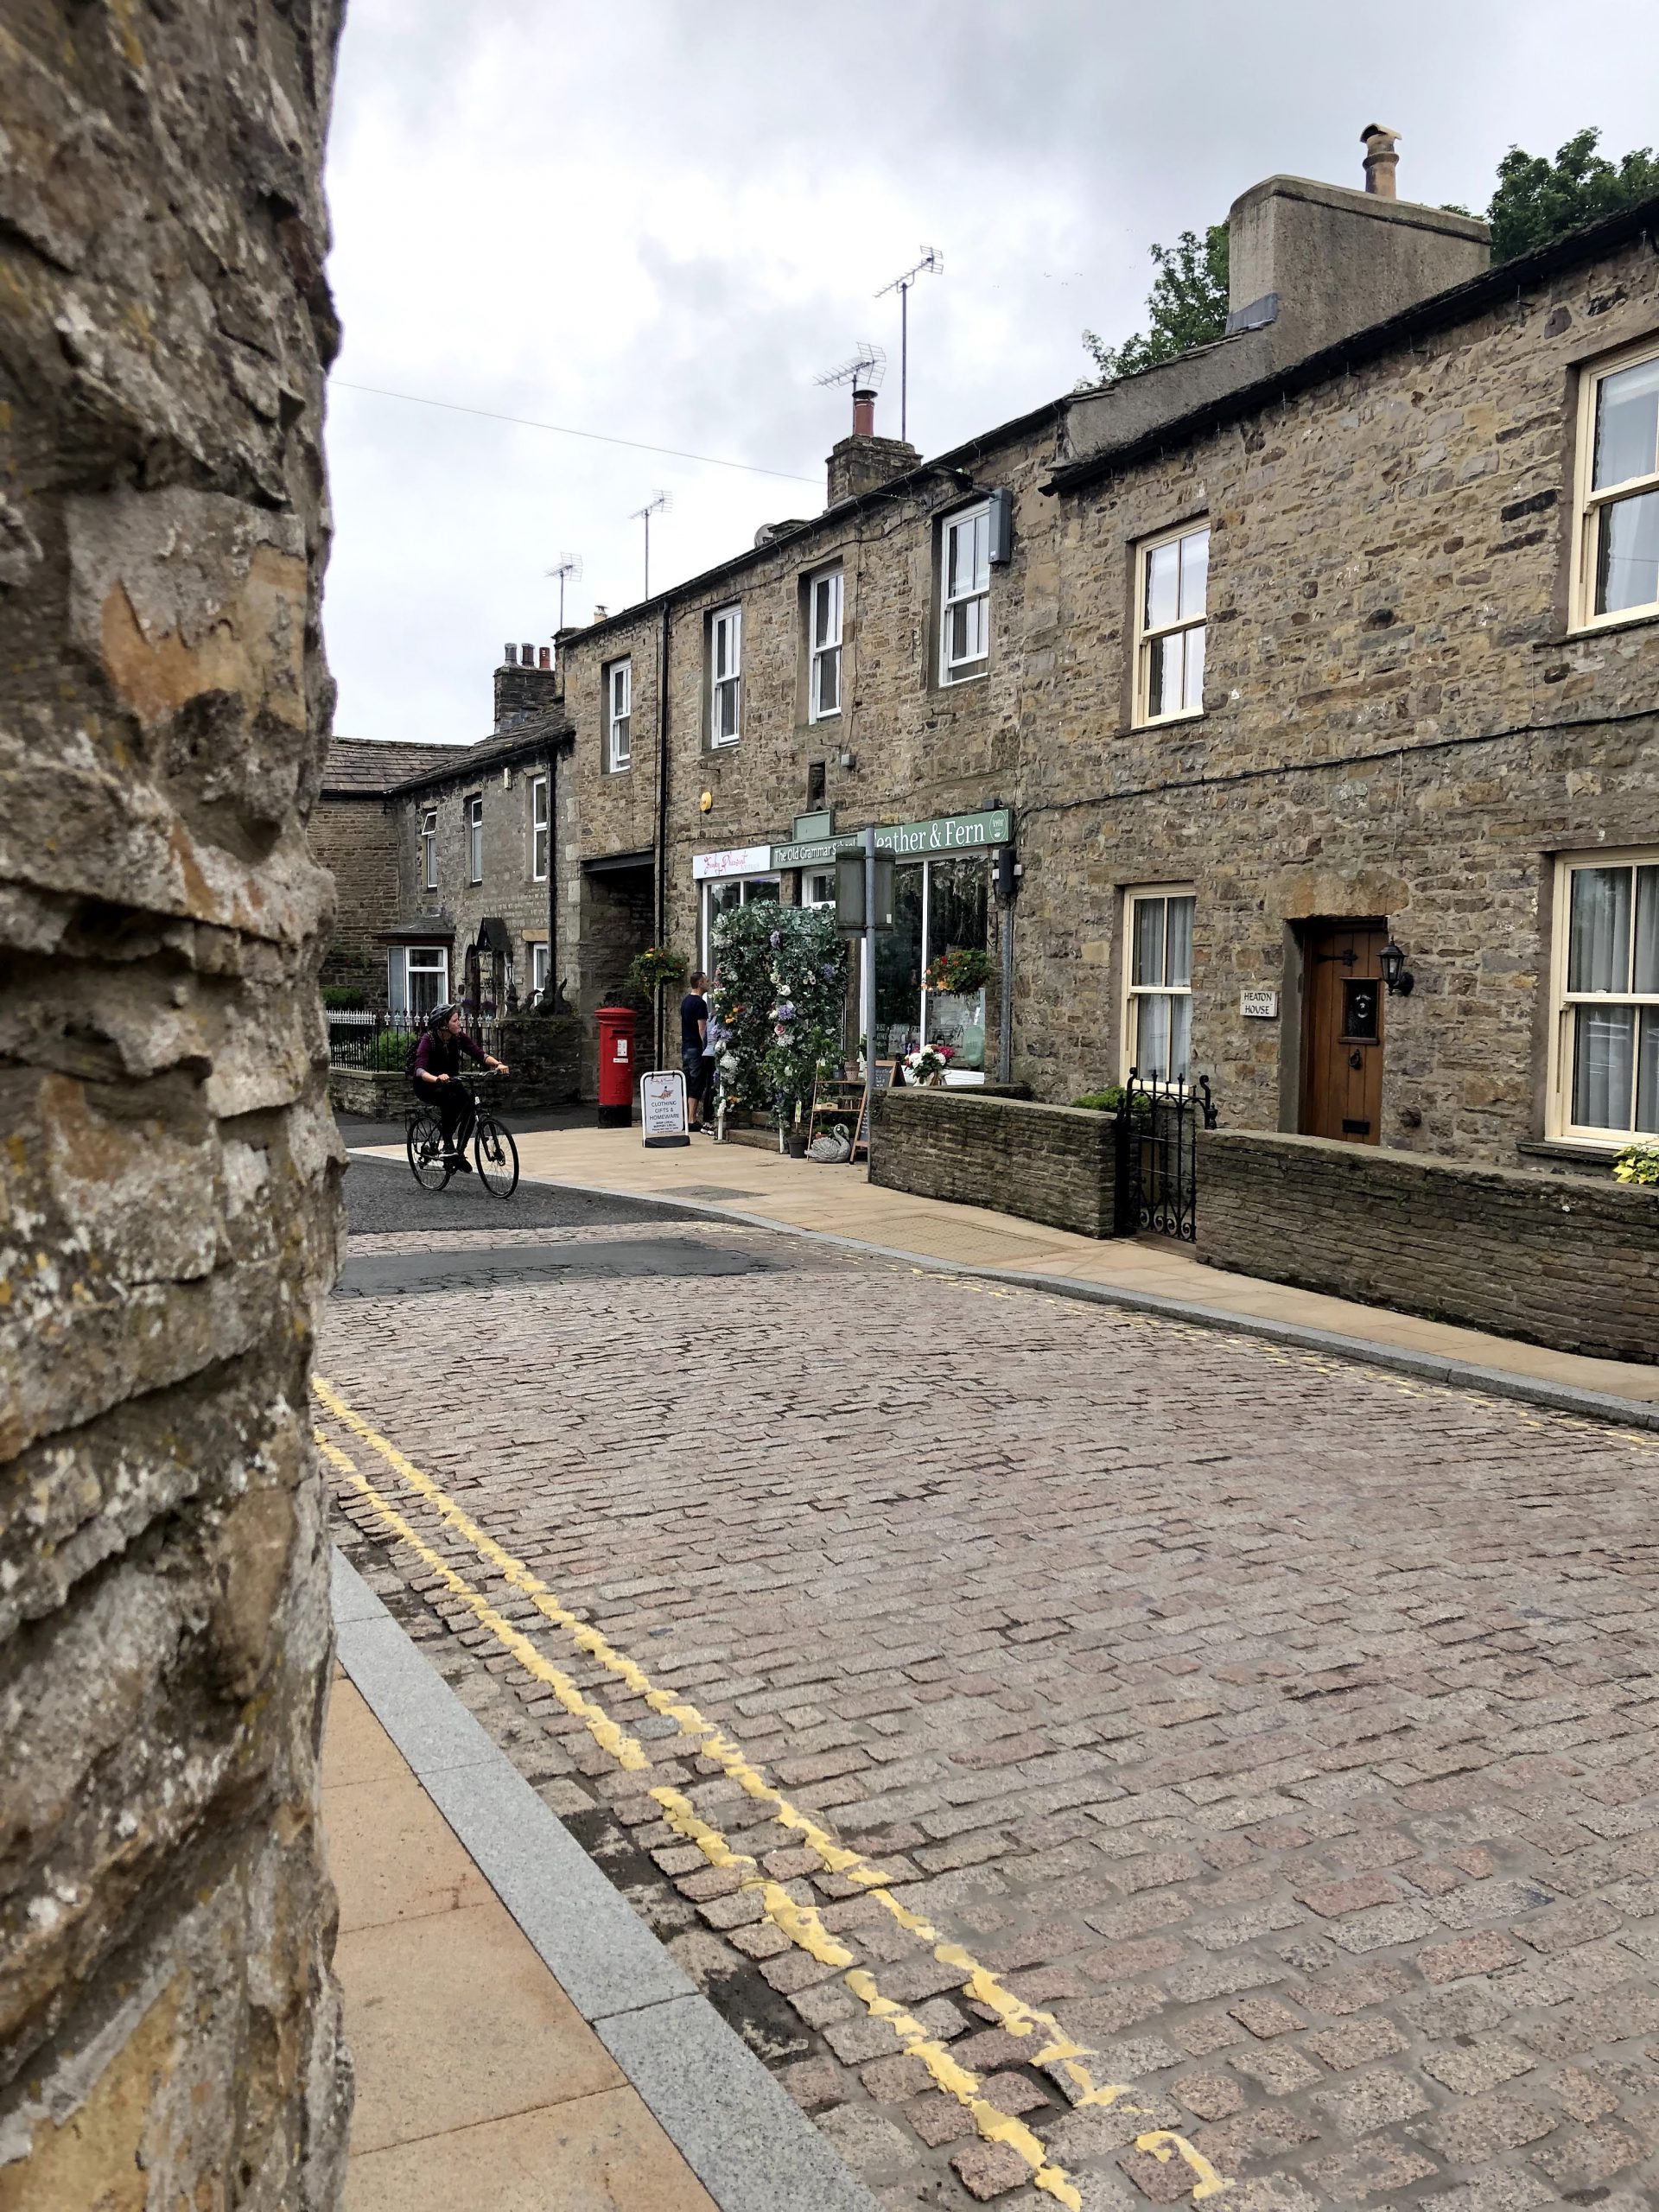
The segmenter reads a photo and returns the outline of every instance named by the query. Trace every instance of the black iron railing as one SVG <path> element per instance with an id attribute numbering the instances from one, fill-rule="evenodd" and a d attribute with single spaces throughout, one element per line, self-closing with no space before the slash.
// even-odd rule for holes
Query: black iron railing
<path id="1" fill-rule="evenodd" d="M 1195 1082 L 1144 1080 L 1132 1069 L 1117 1109 L 1116 1161 L 1116 1233 L 1159 1232 L 1191 1243 L 1196 1239 L 1198 1128 L 1214 1128 L 1219 1116 L 1206 1076 Z"/>
<path id="2" fill-rule="evenodd" d="M 424 1024 L 421 1016 L 374 1012 L 327 1011 L 330 1064 L 335 1066 L 390 1073 L 403 1073 L 410 1048 L 417 1042 Z M 482 1050 L 498 1058 L 509 1058 L 501 1049 L 500 1022 L 495 1016 L 474 1020 L 463 1016 L 463 1032 Z"/>

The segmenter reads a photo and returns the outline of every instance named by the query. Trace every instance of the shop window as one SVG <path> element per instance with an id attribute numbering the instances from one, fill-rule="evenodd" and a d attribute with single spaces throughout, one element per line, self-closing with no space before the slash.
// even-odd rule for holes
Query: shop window
<path id="1" fill-rule="evenodd" d="M 1126 893 L 1124 903 L 1124 996 L 1122 1031 L 1122 1074 L 1126 1077 L 1132 1068 L 1147 1080 L 1174 1081 L 1185 1079 L 1190 1062 L 1192 950 L 1196 897 L 1190 887 L 1152 887 Z"/>
<path id="2" fill-rule="evenodd" d="M 631 764 L 631 660 L 624 659 L 610 664 L 605 671 L 606 715 L 605 767 L 608 772 L 627 770 Z"/>
<path id="3" fill-rule="evenodd" d="M 836 876 L 834 868 L 828 869 L 804 870 L 801 876 L 800 904 L 804 907 L 834 906 L 836 897 Z"/>
<path id="4" fill-rule="evenodd" d="M 550 783 L 547 776 L 536 776 L 531 781 L 531 875 L 535 881 L 547 880 L 549 867 L 549 805 Z"/>
<path id="5" fill-rule="evenodd" d="M 484 803 L 481 795 L 470 798 L 467 803 L 467 813 L 469 882 L 476 886 L 484 880 Z"/>
<path id="6" fill-rule="evenodd" d="M 420 1019 L 431 1013 L 448 997 L 448 948 L 440 945 L 392 946 L 388 952 L 388 1008 L 392 1014 Z"/>
<path id="7" fill-rule="evenodd" d="M 741 609 L 734 606 L 717 612 L 711 617 L 709 639 L 710 699 L 709 741 L 715 747 L 737 742 L 741 734 Z"/>
<path id="8" fill-rule="evenodd" d="M 988 942 L 990 863 L 984 856 L 956 856 L 899 865 L 895 870 L 895 927 L 878 937 L 875 970 L 875 1053 L 877 1059 L 897 1058 L 925 1040 L 950 1047 L 950 1078 L 983 1079 L 986 1048 L 986 990 L 982 984 L 963 993 L 928 989 L 927 978 L 943 956 L 955 951 L 986 952 Z"/>
<path id="9" fill-rule="evenodd" d="M 948 520 L 944 526 L 940 564 L 940 683 L 951 684 L 986 675 L 988 662 L 990 510 L 988 502 Z"/>
<path id="10" fill-rule="evenodd" d="M 1581 384 L 1578 483 L 1580 487 L 1575 588 L 1575 620 L 1581 626 L 1659 611 L 1659 352 L 1650 343 L 1643 353 L 1623 355 L 1602 368 L 1586 372 Z"/>
<path id="11" fill-rule="evenodd" d="M 1636 1135 L 1659 1135 L 1659 849 L 1636 854 L 1563 859 L 1558 865 L 1555 911 L 1551 1134 L 1619 1147 Z"/>
<path id="12" fill-rule="evenodd" d="M 842 670 L 843 574 L 839 568 L 809 580 L 809 720 L 816 721 L 840 715 L 842 706 Z"/>
<path id="13" fill-rule="evenodd" d="M 1209 527 L 1203 524 L 1172 532 L 1142 545 L 1137 551 L 1135 723 L 1150 724 L 1201 714 L 1205 652 Z"/>
<path id="14" fill-rule="evenodd" d="M 421 836 L 423 880 L 424 887 L 429 891 L 436 889 L 438 885 L 438 856 L 437 853 L 438 823 L 437 810 L 434 808 L 423 810 Z"/>

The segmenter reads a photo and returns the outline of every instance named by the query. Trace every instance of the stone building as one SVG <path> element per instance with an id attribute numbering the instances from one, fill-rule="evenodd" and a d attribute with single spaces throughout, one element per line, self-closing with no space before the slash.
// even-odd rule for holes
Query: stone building
<path id="1" fill-rule="evenodd" d="M 870 822 L 899 859 L 899 926 L 878 958 L 875 1052 L 885 1058 L 927 1033 L 954 1043 L 958 1081 L 1001 1073 L 1058 1102 L 1128 1072 L 1208 1074 L 1230 1123 L 1511 1164 L 1540 1150 L 1593 1164 L 1659 1119 L 1659 264 L 1650 245 L 1659 207 L 1640 207 L 1488 275 L 1482 225 L 1392 197 L 1391 135 L 1368 131 L 1366 192 L 1278 177 L 1233 207 L 1232 315 L 1224 340 L 1137 377 L 1052 403 L 929 462 L 875 436 L 868 397 L 832 459 L 825 512 L 767 530 L 735 559 L 558 643 L 571 747 L 558 816 L 569 925 L 563 967 L 585 1014 L 608 987 L 624 929 L 706 960 L 709 920 L 732 899 L 831 896 L 833 858 Z M 928 967 L 951 948 L 991 955 L 987 989 L 951 996 L 928 989 Z"/>
<path id="2" fill-rule="evenodd" d="M 0 1192 L 0 2202 L 15 2207 L 328 2212 L 340 2198 L 351 2086 L 331 1966 L 336 1914 L 320 1840 L 316 1752 L 332 1660 L 325 1508 L 307 1414 L 315 1329 L 335 1263 L 340 1154 L 325 1099 L 316 979 L 330 887 L 304 842 L 333 701 L 319 631 L 328 514 L 321 430 L 323 373 L 339 338 L 322 268 L 329 236 L 319 180 L 340 13 L 333 0 L 188 1 L 105 11 L 42 0 L 6 11 L 0 129 L 5 141 L 5 314 L 0 317 L 0 613 L 7 644 L 0 748 L 6 795 L 0 851 L 3 1126 Z"/>
<path id="3" fill-rule="evenodd" d="M 440 770 L 456 747 L 394 741 L 355 741 L 335 735 L 329 741 L 318 799 L 308 829 L 312 855 L 334 875 L 337 893 L 334 917 L 321 979 L 323 985 L 354 991 L 370 1006 L 384 1001 L 386 985 L 385 928 L 400 905 L 397 840 L 386 797 L 397 785 L 429 771 Z"/>

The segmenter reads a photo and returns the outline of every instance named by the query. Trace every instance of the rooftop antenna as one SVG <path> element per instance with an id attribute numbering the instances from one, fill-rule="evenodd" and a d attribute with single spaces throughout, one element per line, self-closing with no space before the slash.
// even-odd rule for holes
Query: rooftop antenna
<path id="1" fill-rule="evenodd" d="M 883 381 L 887 362 L 885 349 L 868 340 L 861 340 L 854 356 L 836 367 L 814 378 L 822 388 L 851 385 L 854 402 L 854 435 L 869 435 L 874 433 L 874 397 Z"/>
<path id="2" fill-rule="evenodd" d="M 580 581 L 582 575 L 582 563 L 580 556 L 561 551 L 555 565 L 545 573 L 550 578 L 557 578 L 559 588 L 558 629 L 562 631 L 564 626 L 566 580 Z"/>
<path id="3" fill-rule="evenodd" d="M 909 290 L 922 273 L 944 273 L 944 256 L 936 247 L 920 248 L 922 257 L 914 265 L 874 295 L 877 299 L 897 289 L 901 303 L 901 440 L 907 440 L 907 308 Z"/>
<path id="4" fill-rule="evenodd" d="M 666 490 L 658 489 L 654 491 L 645 505 L 633 512 L 630 518 L 642 520 L 644 526 L 644 556 L 645 599 L 650 600 L 650 525 L 652 514 L 664 514 L 671 510 L 673 501 L 671 493 Z"/>

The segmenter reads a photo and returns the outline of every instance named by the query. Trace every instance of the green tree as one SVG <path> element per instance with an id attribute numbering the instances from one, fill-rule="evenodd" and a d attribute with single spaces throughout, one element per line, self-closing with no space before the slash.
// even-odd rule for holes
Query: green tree
<path id="1" fill-rule="evenodd" d="M 1116 348 L 1108 345 L 1093 331 L 1084 329 L 1082 340 L 1092 357 L 1099 382 L 1135 374 L 1195 347 L 1212 342 L 1224 334 L 1228 311 L 1229 236 L 1226 223 L 1209 226 L 1202 239 L 1192 231 L 1183 232 L 1173 248 L 1154 244 L 1149 250 L 1159 271 L 1147 301 L 1150 329 L 1133 335 Z"/>
<path id="2" fill-rule="evenodd" d="M 1544 245 L 1564 234 L 1659 193 L 1659 163 L 1649 147 L 1628 152 L 1617 166 L 1597 152 L 1600 131 L 1586 127 L 1560 147 L 1553 162 L 1513 146 L 1498 164 L 1497 188 L 1484 218 L 1491 226 L 1493 261 L 1499 264 Z"/>

